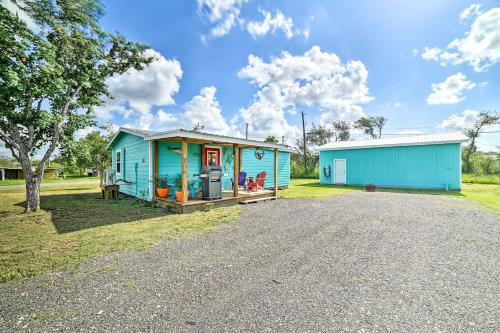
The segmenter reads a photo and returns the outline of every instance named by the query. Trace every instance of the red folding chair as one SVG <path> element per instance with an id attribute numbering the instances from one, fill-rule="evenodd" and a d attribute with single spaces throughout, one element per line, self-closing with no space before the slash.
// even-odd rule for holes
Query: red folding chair
<path id="1" fill-rule="evenodd" d="M 257 174 L 255 181 L 254 181 L 253 177 L 249 177 L 248 182 L 248 189 L 250 190 L 257 191 L 264 188 L 264 183 L 267 175 L 268 174 L 264 171 Z"/>

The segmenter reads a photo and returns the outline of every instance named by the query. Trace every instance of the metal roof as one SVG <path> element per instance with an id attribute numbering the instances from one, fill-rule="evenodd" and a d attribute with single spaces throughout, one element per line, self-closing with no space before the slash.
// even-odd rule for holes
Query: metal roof
<path id="1" fill-rule="evenodd" d="M 451 133 L 440 133 L 424 135 L 416 135 L 412 136 L 388 138 L 365 140 L 342 141 L 332 142 L 326 144 L 318 148 L 320 151 L 325 150 L 335 150 L 354 149 L 371 148 L 382 147 L 403 146 L 426 145 L 468 142 L 467 136 L 460 132 L 453 132 Z"/>
<path id="2" fill-rule="evenodd" d="M 256 140 L 250 140 L 228 136 L 205 133 L 180 129 L 158 132 L 140 130 L 121 127 L 112 139 L 108 145 L 108 149 L 120 132 L 124 132 L 140 136 L 147 140 L 153 140 L 173 138 L 185 138 L 210 142 L 217 143 L 236 144 L 256 146 L 264 148 L 275 148 L 289 151 L 290 147 L 286 145 L 270 143 Z"/>

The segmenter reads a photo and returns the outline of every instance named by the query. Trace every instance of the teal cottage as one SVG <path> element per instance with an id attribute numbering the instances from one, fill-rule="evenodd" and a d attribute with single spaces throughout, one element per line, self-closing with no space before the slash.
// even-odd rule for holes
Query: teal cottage
<path id="1" fill-rule="evenodd" d="M 108 147 L 112 150 L 112 166 L 120 192 L 131 196 L 149 200 L 158 199 L 162 205 L 167 205 L 182 213 L 195 210 L 208 201 L 200 200 L 201 181 L 200 175 L 205 165 L 218 165 L 222 171 L 221 184 L 223 195 L 220 199 L 211 202 L 217 205 L 227 205 L 250 199 L 275 198 L 279 187 L 287 187 L 290 180 L 290 147 L 284 145 L 191 131 L 181 129 L 161 132 L 156 132 L 126 128 L 120 128 L 111 141 Z M 266 175 L 262 187 L 254 190 L 239 186 L 234 186 L 235 181 L 255 181 L 258 174 L 264 171 Z M 167 179 L 170 189 L 167 198 L 157 198 L 158 176 Z M 176 192 L 182 192 L 181 199 L 176 198 Z M 248 178 L 240 179 L 243 171 Z"/>
<path id="2" fill-rule="evenodd" d="M 469 141 L 465 135 L 457 132 L 394 138 L 353 141 L 330 142 L 320 147 L 320 183 L 325 184 L 341 184 L 359 186 L 370 184 L 381 187 L 456 190 L 461 190 L 461 143 Z"/>

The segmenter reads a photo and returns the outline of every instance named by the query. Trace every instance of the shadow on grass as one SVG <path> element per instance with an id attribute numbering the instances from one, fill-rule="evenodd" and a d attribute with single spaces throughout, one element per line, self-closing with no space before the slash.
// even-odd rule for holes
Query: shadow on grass
<path id="1" fill-rule="evenodd" d="M 166 211 L 161 209 L 156 209 L 146 206 L 142 203 L 129 198 L 121 198 L 120 200 L 108 201 L 101 200 L 99 193 L 72 193 L 68 194 L 41 195 L 41 208 L 46 211 L 50 212 L 52 222 L 59 234 L 77 231 L 92 228 L 121 223 L 126 223 L 158 217 L 165 216 Z M 25 201 L 16 204 L 25 208 Z"/>

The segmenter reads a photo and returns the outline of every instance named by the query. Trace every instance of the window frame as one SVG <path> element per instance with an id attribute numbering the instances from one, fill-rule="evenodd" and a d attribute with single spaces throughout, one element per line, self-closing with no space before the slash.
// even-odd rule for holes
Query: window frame
<path id="1" fill-rule="evenodd" d="M 121 176 L 123 172 L 123 153 L 122 149 L 117 149 L 115 152 L 115 168 L 116 174 L 117 176 Z M 118 165 L 120 166 L 120 170 L 118 170 Z M 118 158 L 119 156 L 119 160 Z"/>

